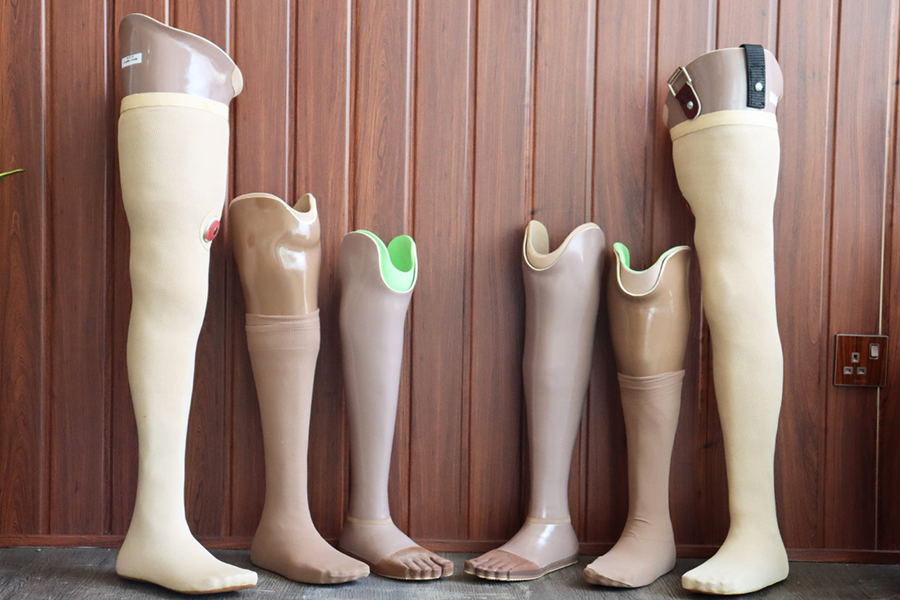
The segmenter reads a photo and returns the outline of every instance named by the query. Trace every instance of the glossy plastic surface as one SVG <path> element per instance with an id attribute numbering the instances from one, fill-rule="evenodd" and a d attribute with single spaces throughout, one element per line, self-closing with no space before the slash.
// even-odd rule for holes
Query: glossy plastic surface
<path id="1" fill-rule="evenodd" d="M 194 34 L 171 27 L 143 14 L 133 13 L 124 17 L 119 26 L 119 53 L 123 96 L 139 93 L 154 92 L 182 93 L 206 98 L 227 104 L 240 93 L 243 87 L 243 78 L 240 70 L 225 52 L 212 42 Z"/>
<path id="2" fill-rule="evenodd" d="M 248 313 L 260 315 L 304 315 L 313 313 L 318 309 L 317 296 L 321 259 L 320 226 L 315 198 L 310 194 L 303 195 L 292 208 L 277 196 L 261 193 L 250 193 L 235 198 L 228 207 L 233 247 Z"/>

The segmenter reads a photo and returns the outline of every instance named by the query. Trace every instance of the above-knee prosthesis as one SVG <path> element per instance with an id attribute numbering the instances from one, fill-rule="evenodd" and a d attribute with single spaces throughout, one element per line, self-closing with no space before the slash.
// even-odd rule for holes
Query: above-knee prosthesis
<path id="1" fill-rule="evenodd" d="M 758 47 L 717 51 L 700 57 L 686 68 L 692 77 L 691 90 L 685 83 L 667 102 L 675 170 L 680 188 L 696 218 L 695 243 L 700 265 L 703 303 L 711 334 L 714 382 L 724 440 L 731 525 L 726 540 L 714 557 L 683 576 L 683 584 L 689 590 L 717 594 L 750 593 L 787 578 L 788 562 L 777 521 L 774 493 L 774 451 L 782 395 L 783 359 L 776 317 L 773 234 L 773 215 L 780 158 L 779 135 L 774 109 L 781 93 L 781 74 L 774 56 Z M 691 118 L 684 99 L 721 97 L 727 88 L 741 101 L 736 109 L 702 110 Z M 739 66 L 731 70 L 728 60 Z"/>
<path id="2" fill-rule="evenodd" d="M 412 293 L 415 286 L 418 268 L 415 244 L 410 236 L 399 236 L 386 245 L 374 234 L 366 231 L 355 231 L 346 235 L 341 245 L 339 262 L 341 285 L 340 325 L 345 388 L 350 439 L 350 458 L 351 478 L 349 511 L 340 540 L 340 549 L 368 564 L 374 574 L 401 580 L 425 580 L 446 577 L 453 573 L 453 563 L 419 546 L 395 526 L 391 518 L 388 499 L 390 463 L 399 395 L 405 320 Z"/>
<path id="3" fill-rule="evenodd" d="M 249 353 L 258 395 L 264 444 L 266 493 L 263 513 L 251 546 L 251 560 L 256 565 L 296 581 L 318 584 L 341 583 L 365 577 L 370 572 L 366 565 L 337 551 L 321 537 L 313 524 L 309 510 L 307 480 L 307 456 L 313 386 L 320 341 L 320 332 L 317 293 L 321 258 L 320 227 L 315 198 L 308 193 L 291 206 L 276 196 L 254 192 L 235 198 L 228 207 L 234 248 L 247 309 L 246 328 Z"/>
<path id="4" fill-rule="evenodd" d="M 623 533 L 615 546 L 585 569 L 585 580 L 594 584 L 632 588 L 648 585 L 675 566 L 676 551 L 669 510 L 669 470 L 680 408 L 684 359 L 690 322 L 688 283 L 690 249 L 685 246 L 673 248 L 664 253 L 652 267 L 644 271 L 631 270 L 629 250 L 618 242 L 614 245 L 616 264 L 610 275 L 608 297 L 610 329 L 617 366 L 620 392 L 627 437 L 629 511 Z"/>
<path id="5" fill-rule="evenodd" d="M 538 221 L 531 221 L 526 229 L 522 260 L 526 299 L 526 320 L 523 371 L 530 455 L 531 489 L 528 514 L 525 524 L 506 544 L 466 563 L 466 572 L 485 579 L 515 581 L 534 579 L 577 562 L 578 540 L 571 522 L 568 501 L 568 485 L 571 461 L 588 386 L 595 328 L 598 311 L 605 246 L 604 234 L 596 224 L 586 223 L 573 230 L 559 248 L 551 253 L 547 229 Z"/>

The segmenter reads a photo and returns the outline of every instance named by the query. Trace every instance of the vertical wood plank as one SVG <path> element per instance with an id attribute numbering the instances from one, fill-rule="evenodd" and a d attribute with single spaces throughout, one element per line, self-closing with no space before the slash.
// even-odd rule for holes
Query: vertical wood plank
<path id="1" fill-rule="evenodd" d="M 234 133 L 233 137 L 235 196 L 252 192 L 273 193 L 289 202 L 293 201 L 291 136 L 293 113 L 292 30 L 296 14 L 291 0 L 277 0 L 264 3 L 236 2 L 234 15 L 235 45 L 234 59 L 245 75 L 247 85 L 234 104 Z M 255 386 L 246 343 L 245 309 L 238 272 L 232 257 L 229 230 L 227 221 L 224 228 L 227 257 L 227 339 L 231 345 L 228 378 L 233 401 L 231 535 L 252 536 L 259 521 L 264 499 L 264 459 L 260 418 Z"/>
<path id="2" fill-rule="evenodd" d="M 891 130 L 895 66 L 897 5 L 893 0 L 879 0 L 846 7 L 840 12 L 840 40 L 838 62 L 835 138 L 833 215 L 831 233 L 831 259 L 829 337 L 837 333 L 872 333 L 878 330 L 880 303 L 879 285 L 880 277 L 883 202 L 886 194 L 886 163 L 888 155 L 888 134 Z M 840 388 L 829 386 L 827 398 L 826 446 L 825 546 L 833 548 L 872 548 L 876 542 L 876 484 L 877 394 L 873 388 Z M 833 342 L 829 340 L 829 365 L 833 360 Z"/>
<path id="3" fill-rule="evenodd" d="M 510 537 L 522 523 L 526 492 L 521 486 L 521 439 L 524 410 L 521 367 L 524 338 L 524 299 L 521 266 L 521 241 L 530 208 L 532 118 L 531 114 L 533 26 L 533 1 L 511 4 L 503 0 L 480 0 L 477 7 L 476 112 L 472 287 L 472 330 L 469 439 L 474 442 L 469 453 L 469 535 L 471 539 L 499 541 Z"/>
<path id="4" fill-rule="evenodd" d="M 659 120 L 652 97 L 654 82 L 656 1 L 643 0 L 639 2 L 599 2 L 597 10 L 596 90 L 594 98 L 595 132 L 593 143 L 593 219 L 605 231 L 608 248 L 617 241 L 628 245 L 636 261 L 649 259 L 650 174 L 653 124 Z M 584 541 L 614 543 L 622 530 L 627 513 L 627 469 L 625 433 L 607 313 L 608 258 L 607 271 L 604 275 L 595 345 L 588 411 L 586 526 Z"/>
<path id="5" fill-rule="evenodd" d="M 776 454 L 776 485 L 780 525 L 785 542 L 790 548 L 821 547 L 824 542 L 822 524 L 824 505 L 825 399 L 831 379 L 828 358 L 830 343 L 826 319 L 828 288 L 829 237 L 831 210 L 831 173 L 833 156 L 836 17 L 836 2 L 820 2 L 804 6 L 782 2 L 778 25 L 783 33 L 777 54 L 785 79 L 784 101 L 777 110 L 782 145 L 780 182 L 775 211 L 776 274 L 779 326 L 785 358 L 784 396 Z"/>
<path id="6" fill-rule="evenodd" d="M 415 538 L 461 540 L 466 537 L 466 449 L 463 445 L 468 405 L 468 295 L 471 264 L 472 148 L 474 130 L 472 121 L 474 68 L 472 52 L 474 8 L 473 0 L 425 0 L 418 6 L 416 95 L 414 225 L 421 264 L 412 323 L 413 360 L 410 442 L 410 535 Z"/>
<path id="7" fill-rule="evenodd" d="M 112 352 L 111 361 L 112 419 L 111 444 L 116 449 L 111 458 L 110 496 L 112 519 L 112 533 L 123 535 L 126 531 L 132 515 L 137 485 L 137 432 L 126 367 L 127 334 L 131 307 L 131 290 L 129 270 L 130 239 L 127 221 L 122 200 L 118 168 L 117 145 L 113 136 L 112 144 L 115 148 L 110 157 L 114 174 L 114 199 L 111 218 L 112 224 L 111 264 L 112 300 Z M 114 85 L 109 92 L 116 95 L 110 117 L 112 131 L 117 131 L 121 85 L 120 64 L 118 58 L 118 29 L 120 21 L 128 14 L 139 12 L 166 23 L 169 15 L 167 0 L 114 0 L 112 41 L 107 52 Z"/>
<path id="8" fill-rule="evenodd" d="M 563 0 L 537 4 L 534 89 L 534 140 L 532 217 L 547 225 L 552 248 L 556 248 L 574 228 L 591 219 L 591 193 L 593 168 L 594 116 L 594 101 L 596 0 Z M 584 536 L 584 516 L 586 488 L 586 441 L 588 422 L 585 409 L 574 451 L 570 479 L 569 502 L 574 526 L 579 535 Z"/>
<path id="9" fill-rule="evenodd" d="M 311 511 L 317 527 L 326 538 L 336 538 L 341 530 L 347 498 L 347 461 L 339 322 L 340 286 L 337 269 L 338 251 L 343 237 L 350 228 L 349 218 L 351 74 L 352 0 L 300 0 L 297 13 L 296 57 L 297 71 L 296 150 L 295 154 L 297 193 L 311 192 L 317 197 L 321 222 L 322 262 L 319 291 L 319 299 L 322 339 L 316 375 L 309 454 L 309 479 Z"/>
<path id="10" fill-rule="evenodd" d="M 47 207 L 45 144 L 46 82 L 46 7 L 44 1 L 19 2 L 9 0 L 0 2 L 0 116 L 0 172 L 23 167 L 27 172 L 0 181 L 0 313 L 0 490 L 0 532 L 14 534 L 46 533 L 48 527 L 47 410 L 45 357 L 46 311 L 46 262 L 47 226 L 45 214 Z"/>
<path id="11" fill-rule="evenodd" d="M 211 246 L 208 300 L 204 322 L 199 337 L 195 364 L 194 387 L 187 444 L 186 496 L 188 520 L 195 535 L 222 535 L 230 519 L 227 504 L 229 500 L 230 409 L 225 386 L 225 346 L 222 342 L 226 332 L 226 269 L 232 259 L 223 242 Z M 173 26 L 206 38 L 228 52 L 230 48 L 231 9 L 230 0 L 173 0 Z"/>
<path id="12" fill-rule="evenodd" d="M 777 50 L 779 23 L 779 0 L 719 0 L 717 24 L 717 48 L 727 48 L 738 47 L 742 44 L 760 44 L 775 54 Z"/>
<path id="13" fill-rule="evenodd" d="M 373 231 L 387 242 L 397 235 L 410 232 L 411 220 L 410 183 L 412 89 L 414 73 L 412 69 L 415 7 L 411 0 L 386 0 L 379 2 L 357 2 L 358 31 L 356 55 L 354 167 L 353 228 Z M 400 395 L 393 448 L 390 485 L 391 512 L 398 527 L 408 528 L 410 439 L 410 355 L 411 351 L 410 322 L 407 318 Z M 415 314 L 415 293 L 409 314 Z M 420 270 L 428 269 L 428 265 L 421 264 Z"/>
<path id="14" fill-rule="evenodd" d="M 672 515 L 676 538 L 683 544 L 718 543 L 724 538 L 727 523 L 727 505 L 724 480 L 710 480 L 707 473 L 709 461 L 723 456 L 721 433 L 716 440 L 709 440 L 707 428 L 712 380 L 708 360 L 708 331 L 703 323 L 698 260 L 693 256 L 690 279 L 692 320 L 686 357 L 683 399 L 673 457 L 673 472 L 670 485 Z M 670 137 L 661 117 L 667 89 L 667 80 L 676 67 L 685 64 L 714 47 L 716 23 L 716 2 L 709 0 L 679 0 L 659 3 L 655 86 L 652 124 L 654 132 L 650 255 L 645 258 L 647 266 L 666 249 L 683 244 L 693 246 L 693 220 L 677 185 L 672 158 Z M 718 423 L 713 423 L 712 432 L 718 431 Z"/>
<path id="15" fill-rule="evenodd" d="M 50 288 L 52 379 L 48 382 L 50 389 L 50 532 L 64 534 L 93 534 L 106 532 L 108 516 L 109 405 L 108 374 L 107 264 L 108 182 L 109 130 L 106 49 L 109 37 L 106 0 L 78 0 L 55 5 L 49 22 L 48 165 L 51 266 Z"/>

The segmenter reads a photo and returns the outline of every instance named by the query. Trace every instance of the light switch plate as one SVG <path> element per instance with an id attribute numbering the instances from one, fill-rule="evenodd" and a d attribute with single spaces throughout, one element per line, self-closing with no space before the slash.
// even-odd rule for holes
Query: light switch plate
<path id="1" fill-rule="evenodd" d="M 837 334 L 835 340 L 834 386 L 855 386 L 882 387 L 886 385 L 887 373 L 888 336 L 841 334 Z"/>

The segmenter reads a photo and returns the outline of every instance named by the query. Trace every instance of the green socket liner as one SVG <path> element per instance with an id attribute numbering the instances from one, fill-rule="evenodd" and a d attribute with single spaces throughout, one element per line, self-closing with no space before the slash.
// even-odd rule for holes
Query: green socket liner
<path id="1" fill-rule="evenodd" d="M 414 240 L 408 235 L 397 236 L 387 245 L 375 234 L 366 230 L 356 230 L 360 233 L 367 235 L 376 242 L 379 250 L 381 272 L 384 282 L 395 292 L 407 292 L 412 286 L 416 277 L 416 253 Z"/>
<path id="2" fill-rule="evenodd" d="M 625 267 L 630 269 L 630 252 L 628 248 L 622 243 L 616 242 L 614 245 L 614 249 L 621 259 Z"/>

